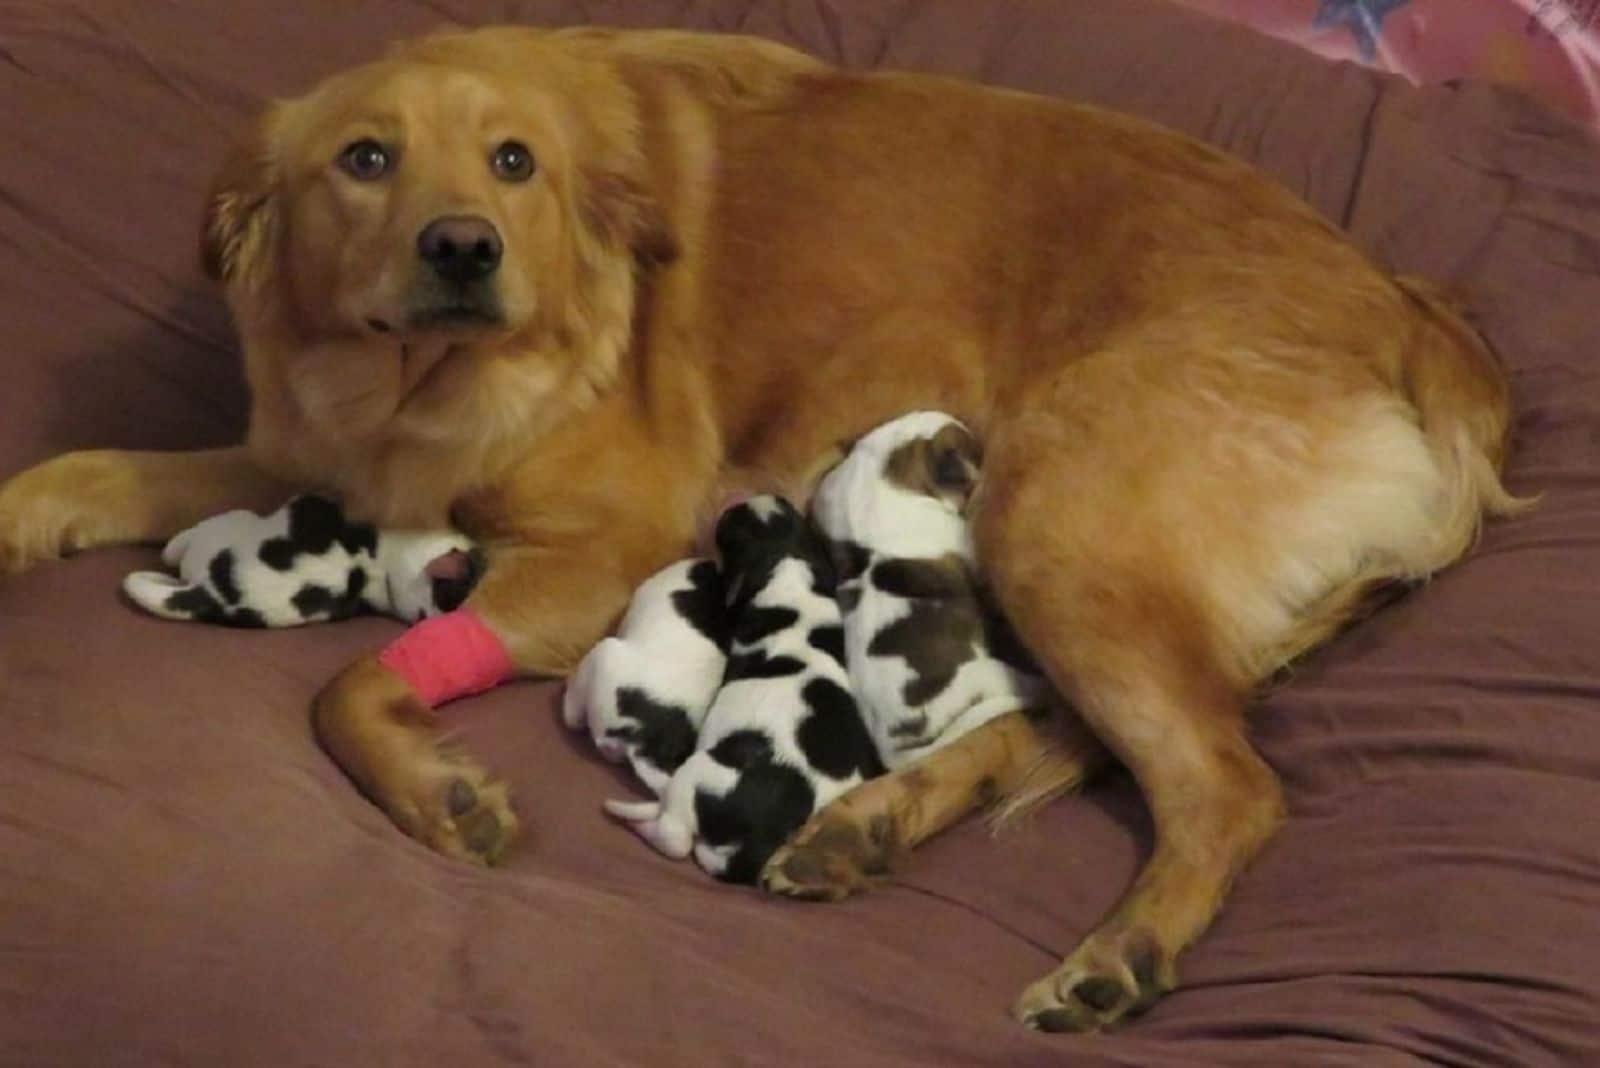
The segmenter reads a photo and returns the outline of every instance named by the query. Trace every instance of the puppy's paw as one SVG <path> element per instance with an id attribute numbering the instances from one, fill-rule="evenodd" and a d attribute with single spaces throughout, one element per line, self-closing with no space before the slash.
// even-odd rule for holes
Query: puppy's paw
<path id="1" fill-rule="evenodd" d="M 894 836 L 887 815 L 861 821 L 847 808 L 836 804 L 817 813 L 795 835 L 768 860 L 760 876 L 761 886 L 769 892 L 805 900 L 836 901 L 867 889 L 889 876 L 895 857 Z"/>
<path id="2" fill-rule="evenodd" d="M 1177 984 L 1172 955 L 1164 950 L 1150 932 L 1141 929 L 1103 930 L 1093 933 L 1060 967 L 1027 988 L 1014 1004 L 1012 1016 L 1029 1028 L 1050 1032 L 1093 1033 L 1146 1010 Z"/>

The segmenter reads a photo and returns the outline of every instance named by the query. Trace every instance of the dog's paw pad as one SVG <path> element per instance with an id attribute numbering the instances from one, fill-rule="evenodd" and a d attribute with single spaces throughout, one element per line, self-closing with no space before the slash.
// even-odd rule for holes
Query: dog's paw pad
<path id="1" fill-rule="evenodd" d="M 474 765 L 458 759 L 446 767 L 432 800 L 419 805 L 423 814 L 424 840 L 438 851 L 479 864 L 492 865 L 500 861 L 516 836 L 518 825 L 505 785 L 490 779 Z"/>
<path id="2" fill-rule="evenodd" d="M 478 796 L 476 790 L 466 780 L 458 778 L 451 783 L 447 795 L 447 803 L 450 814 L 455 817 L 464 816 L 478 804 Z"/>
<path id="3" fill-rule="evenodd" d="M 1176 983 L 1171 962 L 1150 933 L 1135 930 L 1112 934 L 1094 934 L 1055 971 L 1027 988 L 1014 1006 L 1013 1015 L 1027 1027 L 1044 1032 L 1095 1032 L 1146 1010 Z"/>
<path id="4" fill-rule="evenodd" d="M 807 824 L 789 843 L 774 853 L 762 870 L 761 885 L 769 892 L 806 900 L 836 901 L 867 888 L 890 872 L 889 853 L 880 837 L 851 821 L 824 812 Z"/>

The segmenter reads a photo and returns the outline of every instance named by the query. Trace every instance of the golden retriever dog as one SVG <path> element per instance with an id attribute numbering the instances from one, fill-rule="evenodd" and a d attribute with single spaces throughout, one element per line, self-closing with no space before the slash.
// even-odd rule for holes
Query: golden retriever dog
<path id="1" fill-rule="evenodd" d="M 454 524 L 489 547 L 490 567 L 469 603 L 527 676 L 562 676 L 616 620 L 638 581 L 685 552 L 719 499 L 742 488 L 783 488 L 798 495 L 839 444 L 913 408 L 949 411 L 977 431 L 986 452 L 971 521 L 993 595 L 1057 689 L 1138 783 L 1155 818 L 1154 853 L 1120 902 L 1054 972 L 1023 992 L 1014 1013 L 1034 1028 L 1087 1031 L 1111 1024 L 1172 988 L 1177 957 L 1210 924 L 1229 885 L 1284 818 L 1278 780 L 1246 739 L 1244 709 L 1252 688 L 1350 619 L 1377 584 L 1426 576 L 1465 553 L 1484 515 L 1516 506 L 1498 480 L 1509 420 L 1506 382 L 1481 340 L 1428 287 L 1382 273 L 1309 208 L 1247 166 L 1194 140 L 1096 108 L 910 74 L 843 72 L 770 42 L 682 33 L 495 29 L 421 39 L 269 110 L 219 175 L 204 222 L 204 262 L 227 289 L 254 398 L 245 444 L 185 454 L 71 453 L 14 476 L 0 491 L 0 569 L 14 571 L 74 549 L 159 539 L 224 509 L 276 507 L 294 489 L 337 493 L 358 516 L 394 526 Z M 1049 794 L 1077 780 L 1098 749 L 1087 737 L 1039 734 L 1018 715 L 820 812 L 765 871 L 769 890 L 827 899 L 853 890 L 905 849 L 988 799 Z M 440 850 L 480 862 L 498 859 L 518 827 L 505 791 L 471 760 L 440 749 L 431 713 L 398 676 L 369 656 L 347 667 L 313 702 L 314 725 L 325 748 L 400 828 Z"/>

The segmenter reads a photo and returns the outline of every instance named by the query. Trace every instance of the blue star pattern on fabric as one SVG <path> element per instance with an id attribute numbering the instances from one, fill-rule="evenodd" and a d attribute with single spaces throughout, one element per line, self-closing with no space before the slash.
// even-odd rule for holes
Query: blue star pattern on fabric
<path id="1" fill-rule="evenodd" d="M 1313 20 L 1313 28 L 1321 30 L 1340 25 L 1348 27 L 1364 60 L 1371 61 L 1376 57 L 1377 43 L 1382 34 L 1383 18 L 1411 0 L 1323 0 Z"/>

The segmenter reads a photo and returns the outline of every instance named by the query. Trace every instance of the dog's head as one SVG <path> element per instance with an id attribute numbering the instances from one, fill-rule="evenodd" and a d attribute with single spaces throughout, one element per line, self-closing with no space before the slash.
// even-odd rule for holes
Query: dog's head
<path id="1" fill-rule="evenodd" d="M 272 106 L 224 166 L 209 199 L 202 239 L 203 260 L 210 274 L 226 283 L 248 348 L 254 330 L 277 330 L 297 354 L 326 349 L 330 359 L 375 360 L 374 354 L 426 363 L 393 375 L 407 393 L 425 386 L 431 366 L 446 358 L 484 356 L 546 361 L 546 387 L 558 388 L 571 364 L 596 358 L 597 332 L 628 329 L 636 273 L 672 259 L 676 250 L 641 151 L 635 98 L 620 74 L 581 37 L 504 31 L 437 36 L 401 46 L 384 60 L 335 76 L 300 98 Z M 588 378 L 615 370 L 585 368 Z M 317 367 L 295 372 L 315 379 Z"/>
<path id="2" fill-rule="evenodd" d="M 821 480 L 812 500 L 812 512 L 822 532 L 835 547 L 835 551 L 894 553 L 918 556 L 937 556 L 962 551 L 966 535 L 962 518 L 977 488 L 982 455 L 976 436 L 955 418 L 940 412 L 914 412 L 881 425 L 854 443 L 846 457 Z M 835 561 L 847 574 L 860 570 L 860 560 L 847 568 L 845 560 Z"/>

